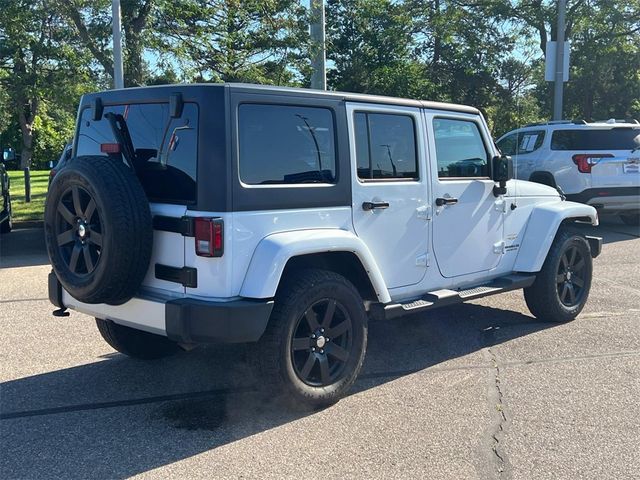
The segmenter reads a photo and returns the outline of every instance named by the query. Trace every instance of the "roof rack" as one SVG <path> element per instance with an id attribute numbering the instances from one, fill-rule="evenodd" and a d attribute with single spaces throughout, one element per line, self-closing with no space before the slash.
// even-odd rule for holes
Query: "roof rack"
<path id="1" fill-rule="evenodd" d="M 542 122 L 536 122 L 525 125 L 525 127 L 538 126 L 550 125 L 571 124 L 587 124 L 587 122 L 583 119 L 576 119 L 572 120 L 554 120 Z"/>
<path id="2" fill-rule="evenodd" d="M 584 119 L 562 120 L 557 120 L 542 122 L 537 122 L 526 124 L 523 128 L 536 126 L 555 125 L 571 124 L 580 125 L 587 125 L 591 123 L 597 123 L 616 124 L 621 123 L 640 124 L 640 122 L 636 119 L 616 119 L 612 118 L 607 120 L 600 120 L 592 122 L 589 122 Z"/>
<path id="3" fill-rule="evenodd" d="M 600 120 L 593 123 L 605 123 L 610 124 L 623 123 L 640 124 L 640 122 L 636 119 L 629 118 L 625 119 L 621 119 L 609 118 L 611 119 L 604 120 Z"/>

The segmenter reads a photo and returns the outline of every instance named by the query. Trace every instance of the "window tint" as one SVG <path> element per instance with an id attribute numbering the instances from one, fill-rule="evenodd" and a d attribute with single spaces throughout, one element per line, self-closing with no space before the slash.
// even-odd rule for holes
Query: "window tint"
<path id="1" fill-rule="evenodd" d="M 418 179 L 417 162 L 417 153 L 415 133 L 413 118 L 409 115 L 364 113 L 360 112 L 354 116 L 358 178 L 363 179 Z"/>
<path id="2" fill-rule="evenodd" d="M 108 155 L 101 152 L 101 144 L 117 142 L 109 122 L 104 115 L 110 112 L 121 115 L 126 122 L 136 154 L 134 165 L 138 177 L 149 199 L 155 201 L 174 203 L 195 203 L 196 193 L 198 106 L 192 103 L 185 103 L 182 116 L 176 119 L 169 118 L 169 104 L 136 104 L 105 107 L 102 120 L 92 121 L 92 109 L 85 109 L 82 114 L 75 155 Z"/>
<path id="3" fill-rule="evenodd" d="M 551 139 L 551 150 L 575 150 L 579 151 L 600 150 L 625 150 L 634 148 L 635 145 L 633 139 L 640 134 L 640 128 L 613 128 L 605 129 L 557 130 L 553 132 Z"/>
<path id="4" fill-rule="evenodd" d="M 278 105 L 243 104 L 239 106 L 238 119 L 239 151 L 239 166 L 241 182 L 252 185 L 269 184 L 336 183 L 336 163 L 333 116 L 329 109 Z"/>
<path id="5" fill-rule="evenodd" d="M 445 119 L 434 119 L 433 125 L 439 177 L 489 177 L 488 154 L 486 150 L 482 136 L 476 123 L 472 121 Z"/>
<path id="6" fill-rule="evenodd" d="M 530 153 L 540 148 L 544 140 L 545 132 L 541 130 L 531 131 L 520 132 L 509 135 L 498 142 L 498 148 L 506 155 L 521 155 Z"/>

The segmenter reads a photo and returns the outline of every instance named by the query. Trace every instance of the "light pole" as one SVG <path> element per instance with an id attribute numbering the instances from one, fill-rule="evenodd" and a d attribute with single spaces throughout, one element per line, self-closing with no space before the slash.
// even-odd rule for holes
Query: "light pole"
<path id="1" fill-rule="evenodd" d="M 562 120 L 563 112 L 563 99 L 564 77 L 564 54 L 565 32 L 565 22 L 566 0 L 558 0 L 558 16 L 556 42 L 556 59 L 554 85 L 554 97 L 553 120 Z"/>
<path id="2" fill-rule="evenodd" d="M 114 88 L 119 89 L 124 88 L 123 71 L 122 46 L 121 37 L 121 13 L 120 0 L 112 0 L 112 25 L 113 35 L 114 73 Z"/>
<path id="3" fill-rule="evenodd" d="M 312 67 L 311 88 L 315 89 L 326 90 L 326 66 L 325 23 L 325 17 L 324 0 L 310 0 L 311 16 L 310 35 L 312 43 L 312 57 L 311 61 Z"/>

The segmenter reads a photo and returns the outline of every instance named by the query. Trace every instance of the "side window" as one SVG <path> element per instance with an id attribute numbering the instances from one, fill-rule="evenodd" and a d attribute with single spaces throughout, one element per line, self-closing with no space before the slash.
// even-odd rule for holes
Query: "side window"
<path id="1" fill-rule="evenodd" d="M 466 120 L 436 118 L 433 122 L 437 160 L 438 178 L 455 177 L 490 177 L 489 158 L 480 130 L 475 122 Z"/>
<path id="2" fill-rule="evenodd" d="M 544 140 L 545 132 L 542 130 L 538 130 L 534 131 L 528 131 L 520 132 L 509 135 L 498 142 L 498 147 L 504 155 L 522 155 L 531 153 L 540 148 Z"/>
<path id="3" fill-rule="evenodd" d="M 278 105 L 254 104 L 241 104 L 238 111 L 239 165 L 240 178 L 243 183 L 251 185 L 319 183 L 336 183 L 336 162 L 334 120 L 331 110 L 324 108 Z"/>
<path id="4" fill-rule="evenodd" d="M 414 122 L 412 116 L 397 114 L 385 114 L 357 112 L 354 117 L 355 134 L 358 178 L 362 180 L 401 179 L 418 179 L 417 152 Z"/>
<path id="5" fill-rule="evenodd" d="M 518 143 L 517 154 L 525 154 L 530 153 L 540 148 L 544 140 L 545 132 L 541 130 L 539 131 L 531 131 L 521 132 L 518 137 Z"/>

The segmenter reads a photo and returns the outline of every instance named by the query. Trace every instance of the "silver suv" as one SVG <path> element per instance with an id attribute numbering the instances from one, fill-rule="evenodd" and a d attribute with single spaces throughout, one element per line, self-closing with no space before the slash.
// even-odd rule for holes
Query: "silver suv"
<path id="1" fill-rule="evenodd" d="M 611 120 L 588 123 L 584 121 L 562 121 L 532 124 L 505 134 L 497 141 L 497 145 L 504 154 L 513 156 L 516 178 L 537 182 L 561 189 L 569 200 L 593 205 L 601 214 L 618 214 L 626 224 L 640 226 L 640 123 L 636 120 Z"/>

